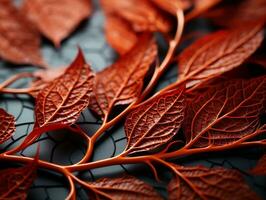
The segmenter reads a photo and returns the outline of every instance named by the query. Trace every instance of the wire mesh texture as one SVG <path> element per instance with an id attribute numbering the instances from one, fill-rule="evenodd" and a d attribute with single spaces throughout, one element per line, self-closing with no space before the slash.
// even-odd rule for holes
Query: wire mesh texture
<path id="1" fill-rule="evenodd" d="M 111 64 L 116 58 L 116 54 L 107 44 L 104 36 L 103 29 L 104 17 L 95 0 L 95 9 L 91 18 L 81 24 L 79 28 L 67 39 L 64 41 L 59 49 L 54 48 L 52 44 L 44 39 L 42 46 L 42 54 L 50 66 L 67 66 L 74 58 L 77 52 L 77 46 L 80 46 L 84 53 L 87 61 L 95 71 L 99 71 Z M 228 152 L 188 157 L 177 160 L 174 162 L 185 165 L 197 165 L 199 164 L 210 167 L 221 166 L 238 170 L 243 174 L 250 185 L 262 198 L 266 196 L 266 177 L 253 177 L 246 172 L 255 165 L 259 157 L 263 154 L 263 149 L 255 149 L 250 149 L 232 150 Z M 58 132 L 49 132 L 40 137 L 35 143 L 20 153 L 23 156 L 33 156 L 36 151 L 36 143 L 41 143 L 41 148 L 40 159 L 64 165 L 75 163 L 81 159 L 86 150 L 86 146 L 83 141 L 72 133 L 68 133 L 64 131 Z M 0 153 L 12 148 L 20 144 L 28 133 L 32 130 L 34 122 L 34 103 L 33 99 L 25 95 L 0 95 L 0 107 L 16 117 L 16 132 L 11 139 L 0 146 Z M 107 176 L 120 176 L 124 173 L 128 173 L 136 176 L 152 185 L 166 198 L 166 184 L 169 179 L 170 175 L 162 169 L 159 169 L 165 178 L 165 182 L 157 183 L 146 166 L 140 164 L 138 165 L 122 165 L 90 170 L 77 175 L 85 180 L 94 180 L 100 177 Z M 27 199 L 36 200 L 56 200 L 65 199 L 68 193 L 68 185 L 63 177 L 59 174 L 45 170 L 38 170 L 38 177 L 31 188 Z M 112 157 L 122 152 L 126 144 L 125 135 L 122 122 L 121 124 L 109 130 L 97 143 L 92 160 L 97 160 Z M 93 116 L 89 110 L 85 110 L 82 114 L 78 122 L 85 131 L 90 135 L 94 133 L 100 125 L 101 121 Z M 37 70 L 29 66 L 17 67 L 0 60 L 0 81 L 4 80 L 11 75 L 23 71 L 28 71 Z M 177 68 L 174 64 L 161 79 L 156 89 L 157 90 L 175 81 L 177 76 Z M 81 187 L 77 186 L 77 199 L 83 200 L 88 199 L 86 192 Z M 19 88 L 27 86 L 27 80 L 23 80 L 12 86 Z M 15 166 L 15 163 L 8 163 L 0 162 L 0 168 Z M 203 20 L 195 24 L 205 28 L 208 26 Z M 165 52 L 165 45 L 161 45 L 161 52 Z"/>

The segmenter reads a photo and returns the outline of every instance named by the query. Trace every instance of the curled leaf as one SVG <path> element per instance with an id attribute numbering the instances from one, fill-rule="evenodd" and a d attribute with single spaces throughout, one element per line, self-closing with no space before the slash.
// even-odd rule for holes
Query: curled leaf
<path id="1" fill-rule="evenodd" d="M 105 199 L 126 200 L 140 199 L 145 200 L 162 200 L 162 198 L 155 190 L 152 186 L 150 186 L 144 182 L 132 176 L 126 175 L 119 178 L 104 178 L 100 179 L 95 182 L 93 182 L 89 183 L 91 188 L 95 188 L 93 189 L 101 192 L 101 194 L 97 193 L 95 193 L 91 196 L 89 196 L 93 199 Z"/>
<path id="2" fill-rule="evenodd" d="M 251 25 L 244 28 L 240 28 L 236 30 L 226 31 L 220 31 L 206 36 L 198 40 L 182 52 L 179 59 L 179 67 L 180 79 L 184 79 L 187 80 L 187 86 L 189 87 L 194 85 L 208 78 L 221 74 L 234 68 L 238 66 L 242 63 L 258 48 L 261 43 L 263 39 L 263 33 L 261 24 L 257 24 L 255 25 Z"/>
<path id="3" fill-rule="evenodd" d="M 235 170 L 231 170 L 223 168 L 208 168 L 200 166 L 192 167 L 188 167 L 176 166 L 178 173 L 175 178 L 172 179 L 168 186 L 169 200 L 185 200 L 189 199 L 194 200 L 198 199 L 211 200 L 215 199 L 218 200 L 232 199 L 237 200 L 256 200 L 260 199 L 249 187 L 242 176 L 239 172 Z"/>
<path id="4" fill-rule="evenodd" d="M 25 0 L 23 6 L 23 10 L 27 15 L 36 25 L 42 34 L 43 34 L 55 44 L 55 46 L 60 46 L 61 41 L 67 37 L 70 33 L 74 31 L 81 21 L 87 18 L 91 13 L 91 1 L 89 0 L 29 0 Z"/>
<path id="5" fill-rule="evenodd" d="M 171 21 L 165 14 L 148 0 L 101 0 L 101 4 L 103 8 L 106 13 L 112 13 L 117 15 L 123 18 L 129 22 L 133 26 L 134 31 L 139 32 L 150 31 L 152 32 L 157 31 L 161 32 L 166 33 L 170 31 L 172 26 Z"/>
<path id="6" fill-rule="evenodd" d="M 82 111 L 89 105 L 90 96 L 92 92 L 93 88 L 94 79 L 94 75 L 90 68 L 86 63 L 81 50 L 79 52 L 76 58 L 72 64 L 66 69 L 65 73 L 58 78 L 51 82 L 43 89 L 39 93 L 36 100 L 36 105 L 35 112 L 36 120 L 35 127 L 40 127 L 45 126 L 49 124 L 63 124 L 70 125 L 74 123 L 77 119 Z"/>
<path id="7" fill-rule="evenodd" d="M 181 89 L 176 89 L 164 92 L 145 102 L 134 109 L 128 116 L 125 123 L 125 129 L 126 135 L 128 139 L 128 144 L 126 148 L 127 155 L 136 153 L 149 151 L 154 150 L 170 141 L 177 133 L 182 123 L 184 118 L 185 104 L 185 97 L 183 93 L 184 87 L 181 87 Z"/>
<path id="8" fill-rule="evenodd" d="M 45 65 L 42 59 L 41 54 L 39 49 L 40 47 L 40 34 L 36 30 L 29 20 L 24 16 L 22 12 L 21 12 L 12 5 L 12 1 L 8 0 L 1 0 L 0 3 L 0 57 L 3 59 L 16 64 L 31 64 L 39 66 L 43 66 Z"/>
<path id="9" fill-rule="evenodd" d="M 97 101 L 103 113 L 106 115 L 110 112 L 113 107 L 117 105 L 128 104 L 136 100 L 141 92 L 143 84 L 143 80 L 150 67 L 154 60 L 157 54 L 157 47 L 152 35 L 148 34 L 143 34 L 140 38 L 135 46 L 128 53 L 123 56 L 115 63 L 101 72 L 98 73 L 96 77 L 96 83 L 94 89 Z"/>
<path id="10" fill-rule="evenodd" d="M 122 55 L 129 51 L 136 43 L 138 38 L 137 39 L 137 34 L 133 31 L 131 25 L 125 20 L 118 16 L 109 14 L 111 15 L 106 16 L 105 28 L 105 32 L 106 38 L 109 44 L 121 55 Z"/>
<path id="11" fill-rule="evenodd" d="M 36 177 L 37 166 L 38 162 L 38 156 L 34 159 L 34 161 L 23 167 L 18 168 L 14 168 L 3 170 L 0 171 L 0 199 L 3 200 L 9 199 L 20 200 L 26 200 L 28 192 L 32 184 Z"/>
<path id="12" fill-rule="evenodd" d="M 13 116 L 9 114 L 4 110 L 0 108 L 0 144 L 4 143 L 6 141 L 11 138 L 12 134 L 14 133 L 16 128 L 15 127 L 15 120 L 14 116 Z"/>
<path id="13" fill-rule="evenodd" d="M 256 167 L 251 170 L 251 173 L 257 175 L 261 175 L 265 176 L 266 174 L 266 154 L 264 154 L 260 159 L 257 164 Z"/>
<path id="14" fill-rule="evenodd" d="M 266 98 L 266 77 L 264 76 L 258 78 L 245 81 L 243 80 L 236 80 L 224 82 L 219 84 L 215 87 L 202 93 L 202 94 L 191 101 L 186 112 L 186 117 L 184 126 L 185 128 L 185 133 L 188 141 L 195 146 L 204 147 L 210 145 L 225 145 L 236 141 L 255 132 L 260 127 L 261 115 L 265 112 Z"/>

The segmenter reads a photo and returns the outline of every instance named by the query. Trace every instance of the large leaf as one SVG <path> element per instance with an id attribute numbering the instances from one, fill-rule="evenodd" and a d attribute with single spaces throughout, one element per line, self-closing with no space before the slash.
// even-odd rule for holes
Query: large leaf
<path id="1" fill-rule="evenodd" d="M 159 9 L 148 0 L 101 0 L 101 3 L 103 8 L 106 13 L 114 13 L 120 16 L 126 20 L 129 21 L 133 28 L 136 32 L 148 31 L 152 31 L 168 32 L 170 31 L 172 26 L 171 24 L 171 20 Z"/>
<path id="2" fill-rule="evenodd" d="M 0 199 L 3 200 L 11 199 L 12 200 L 26 200 L 28 192 L 32 184 L 36 177 L 36 173 L 38 161 L 38 156 L 34 159 L 34 161 L 23 167 L 17 168 L 13 168 L 2 170 L 0 172 Z"/>
<path id="3" fill-rule="evenodd" d="M 7 140 L 10 139 L 16 128 L 15 127 L 15 118 L 11 115 L 9 114 L 4 110 L 0 108 L 0 144 L 1 144 Z"/>
<path id="4" fill-rule="evenodd" d="M 255 200 L 260 199 L 249 187 L 246 183 L 244 179 L 239 172 L 235 170 L 231 170 L 223 168 L 208 168 L 200 166 L 192 167 L 186 167 L 176 166 L 178 173 L 175 178 L 174 177 L 168 186 L 169 200 L 225 200 L 229 199 L 240 200 Z"/>
<path id="5" fill-rule="evenodd" d="M 89 198 L 96 199 L 101 199 L 122 200 L 133 200 L 137 199 L 148 200 L 162 200 L 162 198 L 155 190 L 152 186 L 150 186 L 144 182 L 135 178 L 135 177 L 126 175 L 128 176 L 123 176 L 120 178 L 104 178 L 100 179 L 95 182 L 93 182 L 89 183 L 92 187 L 98 191 L 102 192 L 102 194 L 96 193 L 92 194 Z M 105 196 L 101 195 L 104 194 Z"/>
<path id="6" fill-rule="evenodd" d="M 106 38 L 109 44 L 121 55 L 126 53 L 127 52 L 136 44 L 137 40 L 137 35 L 133 30 L 131 26 L 127 21 L 116 15 L 110 14 L 106 16 L 105 28 L 105 32 Z"/>
<path id="7" fill-rule="evenodd" d="M 266 176 L 266 154 L 264 154 L 260 159 L 257 164 L 256 167 L 251 170 L 251 173 L 257 175 L 261 175 Z"/>
<path id="8" fill-rule="evenodd" d="M 96 77 L 95 92 L 98 103 L 104 114 L 107 114 L 115 105 L 128 104 L 135 100 L 140 94 L 142 89 L 143 84 L 143 80 L 150 67 L 154 60 L 157 54 L 157 47 L 153 38 L 150 34 L 144 34 L 139 40 L 135 46 L 129 52 L 123 56 L 115 63 L 101 72 L 98 73 Z"/>
<path id="9" fill-rule="evenodd" d="M 254 79 L 252 79 L 247 81 L 241 80 L 226 81 L 211 89 L 204 92 L 199 96 L 195 97 L 195 99 L 191 100 L 186 113 L 185 126 L 185 132 L 188 142 L 192 142 L 195 146 L 220 145 L 228 144 L 236 141 L 243 137 L 255 132 L 260 126 L 261 115 L 265 112 L 266 106 L 266 76 Z"/>
<path id="10" fill-rule="evenodd" d="M 126 148 L 126 151 L 128 155 L 130 154 L 149 151 L 154 150 L 170 141 L 177 133 L 182 123 L 184 118 L 185 104 L 185 98 L 183 92 L 184 88 L 182 86 L 180 89 L 176 89 L 167 91 L 162 93 L 147 101 L 140 105 L 131 112 L 128 116 L 125 123 L 125 129 L 126 135 L 128 139 L 128 144 Z"/>
<path id="11" fill-rule="evenodd" d="M 189 87 L 194 85 L 206 79 L 230 70 L 238 66 L 242 63 L 258 48 L 261 43 L 263 39 L 263 33 L 261 23 L 256 25 L 249 25 L 244 28 L 240 28 L 236 30 L 215 32 L 200 39 L 194 43 L 181 53 L 179 60 L 179 68 L 180 79 L 186 79 L 188 83 L 187 86 Z"/>
<path id="12" fill-rule="evenodd" d="M 31 64 L 41 66 L 45 65 L 42 60 L 39 48 L 40 48 L 40 35 L 33 27 L 30 21 L 18 10 L 12 5 L 12 1 L 8 0 L 1 0 L 0 3 L 0 57 L 3 59 L 16 64 Z"/>
<path id="13" fill-rule="evenodd" d="M 72 31 L 74 31 L 81 21 L 85 19 L 90 15 L 91 11 L 91 1 L 89 0 L 30 0 L 25 0 L 23 7 L 24 12 L 27 13 L 28 17 L 34 22 L 42 34 L 44 34 L 48 39 L 52 40 L 55 46 L 59 46 L 62 40 L 66 38 Z"/>
<path id="14" fill-rule="evenodd" d="M 45 126 L 51 124 L 63 124 L 70 125 L 74 123 L 77 119 L 82 111 L 89 105 L 90 96 L 93 90 L 94 76 L 90 68 L 86 63 L 81 51 L 80 49 L 77 57 L 72 64 L 68 68 L 63 75 L 49 83 L 45 88 L 41 90 L 37 97 L 36 102 L 36 106 L 35 110 L 36 120 L 35 126 L 40 127 Z"/>

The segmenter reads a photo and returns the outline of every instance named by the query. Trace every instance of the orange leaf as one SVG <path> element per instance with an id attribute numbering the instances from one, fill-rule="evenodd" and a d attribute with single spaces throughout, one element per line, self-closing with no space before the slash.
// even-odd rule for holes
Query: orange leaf
<path id="1" fill-rule="evenodd" d="M 7 140 L 11 138 L 12 134 L 14 133 L 16 128 L 15 127 L 15 118 L 11 115 L 9 114 L 4 110 L 0 108 L 0 144 L 1 144 Z"/>
<path id="2" fill-rule="evenodd" d="M 191 0 L 150 0 L 153 2 L 159 7 L 164 10 L 170 13 L 175 16 L 178 9 L 186 10 L 190 8 L 193 4 Z"/>
<path id="3" fill-rule="evenodd" d="M 134 109 L 128 116 L 125 123 L 125 129 L 126 135 L 128 139 L 128 144 L 126 150 L 127 154 L 132 154 L 141 152 L 145 152 L 153 150 L 165 144 L 171 140 L 177 133 L 180 128 L 184 118 L 185 104 L 185 97 L 183 93 L 184 88 L 181 87 L 181 89 L 176 89 L 168 91 L 161 93 L 153 98 L 143 103 Z"/>
<path id="4" fill-rule="evenodd" d="M 1 0 L 0 3 L 0 57 L 10 62 L 17 64 L 31 64 L 41 66 L 45 65 L 41 57 L 40 49 L 40 35 L 33 27 L 29 20 L 18 10 L 12 5 L 12 1 L 8 0 Z"/>

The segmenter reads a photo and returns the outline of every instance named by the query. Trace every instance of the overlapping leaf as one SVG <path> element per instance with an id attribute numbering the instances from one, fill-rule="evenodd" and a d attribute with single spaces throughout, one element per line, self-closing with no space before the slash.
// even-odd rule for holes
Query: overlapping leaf
<path id="1" fill-rule="evenodd" d="M 176 15 L 177 10 L 180 9 L 185 10 L 191 7 L 193 3 L 191 0 L 150 0 L 153 2 L 162 9 L 172 14 L 172 15 Z"/>
<path id="2" fill-rule="evenodd" d="M 235 80 L 222 83 L 212 89 L 206 91 L 191 101 L 186 112 L 185 126 L 185 132 L 188 142 L 192 142 L 196 146 L 221 145 L 232 143 L 256 131 L 260 125 L 261 115 L 265 112 L 266 100 L 266 76 L 245 81 L 243 80 Z"/>
<path id="3" fill-rule="evenodd" d="M 40 35 L 25 16 L 17 9 L 12 5 L 12 1 L 8 0 L 1 0 L 0 3 L 0 57 L 3 59 L 16 64 L 31 64 L 40 66 L 44 65 L 39 48 L 40 48 Z"/>
<path id="4" fill-rule="evenodd" d="M 115 63 L 101 72 L 98 73 L 96 77 L 95 92 L 97 101 L 103 113 L 106 115 L 115 105 L 128 104 L 135 100 L 139 95 L 142 89 L 143 84 L 143 80 L 150 67 L 154 60 L 157 54 L 157 47 L 153 38 L 150 34 L 143 34 L 140 38 L 135 46 L 128 53 L 123 56 Z"/>
<path id="5" fill-rule="evenodd" d="M 152 31 L 158 31 L 163 32 L 165 33 L 170 31 L 171 29 L 171 21 L 163 12 L 150 2 L 150 0 L 126 0 L 128 1 L 122 0 L 101 0 L 101 2 L 102 6 L 106 13 L 113 13 L 118 15 L 128 21 L 129 21 L 133 28 L 135 32 Z"/>
<path id="6" fill-rule="evenodd" d="M 126 135 L 128 139 L 128 144 L 126 148 L 127 154 L 130 154 L 149 151 L 154 150 L 170 141 L 177 133 L 182 123 L 184 118 L 185 102 L 185 98 L 183 92 L 184 88 L 182 86 L 181 89 L 176 89 L 164 92 L 142 104 L 133 110 L 127 117 L 125 125 L 125 129 Z"/>
<path id="7" fill-rule="evenodd" d="M 229 31 L 221 31 L 208 35 L 203 38 L 198 40 L 181 53 L 179 61 L 179 71 L 181 79 L 186 79 L 188 83 L 187 86 L 192 86 L 206 79 L 230 70 L 238 66 L 242 63 L 258 48 L 261 43 L 263 39 L 263 33 L 262 28 L 260 23 L 255 25 L 247 25 L 247 27 Z"/>
<path id="8" fill-rule="evenodd" d="M 105 30 L 105 35 L 108 42 L 120 55 L 124 54 L 127 52 L 136 44 L 137 40 L 137 35 L 133 30 L 130 24 L 125 20 L 118 16 L 109 14 L 111 15 L 106 15 Z"/>
<path id="9" fill-rule="evenodd" d="M 16 128 L 15 127 L 15 118 L 11 115 L 9 114 L 4 110 L 0 108 L 0 144 L 1 144 L 10 138 L 11 138 L 12 134 L 14 133 Z"/>
<path id="10" fill-rule="evenodd" d="M 36 173 L 37 167 L 38 157 L 36 156 L 35 160 L 27 165 L 23 167 L 18 168 L 14 168 L 3 170 L 0 171 L 0 199 L 3 200 L 11 199 L 18 200 L 26 200 L 28 192 L 32 184 L 36 177 Z"/>
<path id="11" fill-rule="evenodd" d="M 172 179 L 168 186 L 169 200 L 194 200 L 198 199 L 207 200 L 214 200 L 212 199 L 221 200 L 231 199 L 238 200 L 255 200 L 260 199 L 249 187 L 246 183 L 244 179 L 238 171 L 221 168 L 208 168 L 200 166 L 194 167 L 186 167 L 176 166 L 179 173 L 176 177 Z"/>
<path id="12" fill-rule="evenodd" d="M 77 57 L 71 65 L 66 70 L 64 74 L 47 85 L 38 95 L 36 101 L 36 106 L 35 110 L 36 120 L 35 127 L 41 127 L 50 124 L 65 124 L 70 125 L 74 123 L 77 119 L 82 111 L 89 105 L 90 96 L 93 90 L 94 76 L 90 68 L 86 63 L 81 51 L 80 49 Z"/>
<path id="13" fill-rule="evenodd" d="M 261 175 L 266 176 L 266 154 L 264 154 L 260 159 L 258 162 L 258 163 L 255 168 L 254 167 L 251 171 L 251 173 L 257 175 Z"/>
<path id="14" fill-rule="evenodd" d="M 123 176 L 120 178 L 103 178 L 98 180 L 98 181 L 90 183 L 91 187 L 103 193 L 105 196 L 96 193 L 91 196 L 89 196 L 93 199 L 102 199 L 123 200 L 133 200 L 137 199 L 148 200 L 162 200 L 162 198 L 155 190 L 155 189 L 144 182 L 135 178 L 135 177 L 126 175 L 128 176 Z"/>
<path id="15" fill-rule="evenodd" d="M 36 25 L 42 34 L 44 34 L 48 39 L 52 40 L 55 46 L 59 46 L 62 40 L 66 38 L 79 24 L 83 20 L 87 18 L 91 13 L 91 4 L 90 0 L 31 0 L 24 0 L 23 10 L 28 16 Z"/>

